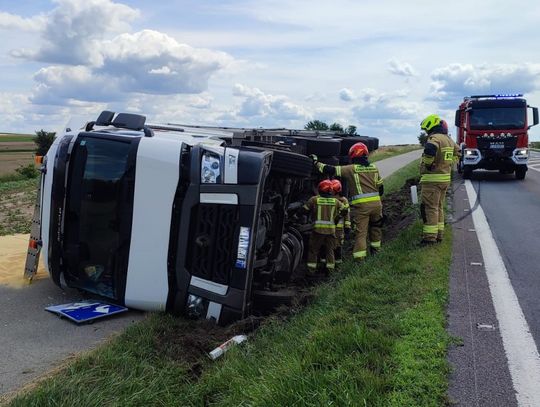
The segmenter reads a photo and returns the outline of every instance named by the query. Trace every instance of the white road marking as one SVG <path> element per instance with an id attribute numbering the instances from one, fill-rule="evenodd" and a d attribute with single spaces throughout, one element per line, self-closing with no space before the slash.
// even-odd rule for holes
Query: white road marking
<path id="1" fill-rule="evenodd" d="M 531 167 L 533 166 L 528 166 L 528 169 L 534 170 L 535 171 L 540 172 L 540 169 L 539 168 Z"/>
<path id="2" fill-rule="evenodd" d="M 500 330 L 512 380 L 519 406 L 540 406 L 540 356 L 537 348 L 513 288 L 499 250 L 495 241 L 480 203 L 472 213 L 472 217 L 481 247 L 487 277 L 494 306 L 499 323 Z M 474 205 L 477 201 L 477 194 L 471 182 L 467 180 L 465 185 L 470 202 Z"/>

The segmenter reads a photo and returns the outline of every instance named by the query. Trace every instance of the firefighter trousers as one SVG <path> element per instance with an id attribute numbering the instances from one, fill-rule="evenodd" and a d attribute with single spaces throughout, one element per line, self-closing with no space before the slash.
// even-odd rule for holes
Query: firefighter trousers
<path id="1" fill-rule="evenodd" d="M 336 236 L 334 254 L 335 252 L 335 263 L 337 264 L 341 264 L 343 260 L 343 253 L 342 247 L 344 242 L 345 234 L 344 229 L 341 227 L 336 227 Z"/>
<path id="2" fill-rule="evenodd" d="M 377 250 L 381 247 L 382 229 L 382 205 L 381 201 L 371 201 L 351 206 L 351 216 L 355 226 L 355 241 L 353 251 L 353 258 L 356 260 L 363 260 L 367 255 L 367 239 L 369 231 L 370 246 L 375 250 Z"/>
<path id="3" fill-rule="evenodd" d="M 324 245 L 325 250 L 326 266 L 329 270 L 335 269 L 335 261 L 334 252 L 336 240 L 335 234 L 321 234 L 316 232 L 312 232 L 310 237 L 307 264 L 308 269 L 313 272 L 317 269 L 318 263 L 318 256 L 321 249 Z"/>
<path id="4" fill-rule="evenodd" d="M 444 233 L 444 226 L 445 216 L 444 209 L 446 194 L 449 184 L 446 182 L 442 183 L 426 182 L 421 183 L 421 212 L 423 223 L 423 241 L 437 241 L 437 239 L 442 240 Z"/>

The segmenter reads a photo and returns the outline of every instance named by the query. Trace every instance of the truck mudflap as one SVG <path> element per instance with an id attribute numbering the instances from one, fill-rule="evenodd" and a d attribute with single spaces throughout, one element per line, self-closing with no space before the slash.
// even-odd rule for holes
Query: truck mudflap
<path id="1" fill-rule="evenodd" d="M 30 281 L 32 281 L 37 272 L 39 264 L 39 258 L 42 246 L 41 233 L 41 192 L 44 179 L 44 168 L 42 166 L 40 180 L 38 185 L 36 201 L 33 214 L 29 242 L 26 259 L 24 273 L 24 278 Z"/>

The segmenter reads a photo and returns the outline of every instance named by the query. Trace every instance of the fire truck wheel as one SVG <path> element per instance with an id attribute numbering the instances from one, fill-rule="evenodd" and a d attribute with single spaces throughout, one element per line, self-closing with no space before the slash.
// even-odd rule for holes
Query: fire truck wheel
<path id="1" fill-rule="evenodd" d="M 515 171 L 515 176 L 517 180 L 524 180 L 526 175 L 527 169 L 526 167 L 522 166 L 518 166 Z"/>

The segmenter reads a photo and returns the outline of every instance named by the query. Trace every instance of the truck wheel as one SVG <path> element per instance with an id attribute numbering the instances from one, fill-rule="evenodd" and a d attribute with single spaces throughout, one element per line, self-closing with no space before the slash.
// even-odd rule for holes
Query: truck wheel
<path id="1" fill-rule="evenodd" d="M 295 290 L 291 289 L 281 289 L 276 291 L 258 290 L 253 290 L 253 298 L 254 308 L 262 312 L 270 312 L 275 310 L 279 307 L 284 305 L 288 306 L 292 304 L 295 298 L 298 294 Z"/>
<path id="2" fill-rule="evenodd" d="M 310 177 L 313 171 L 313 163 L 312 159 L 303 155 L 286 151 L 274 150 L 271 168 L 272 172 L 284 174 L 289 176 L 305 178 Z"/>
<path id="3" fill-rule="evenodd" d="M 341 140 L 337 139 L 333 139 L 327 138 L 328 139 L 320 138 L 315 138 L 311 139 L 305 138 L 304 139 L 307 143 L 306 150 L 307 148 L 307 155 L 315 154 L 315 155 L 323 157 L 331 156 L 335 156 L 339 155 L 341 147 Z"/>
<path id="4" fill-rule="evenodd" d="M 460 161 L 458 161 L 457 166 L 457 172 L 460 174 L 464 173 L 463 172 L 463 163 L 460 159 Z"/>
<path id="5" fill-rule="evenodd" d="M 464 167 L 463 170 L 462 175 L 463 179 L 470 179 L 472 174 L 472 169 Z"/>
<path id="6" fill-rule="evenodd" d="M 245 147 L 246 150 L 259 151 L 272 151 L 273 153 L 271 168 L 271 172 L 283 174 L 292 177 L 308 178 L 312 175 L 314 166 L 312 159 L 304 155 L 282 150 L 267 148 L 256 146 Z"/>
<path id="7" fill-rule="evenodd" d="M 340 160 L 338 157 L 332 156 L 330 157 L 325 157 L 319 158 L 319 161 L 323 163 L 323 164 L 327 164 L 335 166 L 340 165 Z"/>
<path id="8" fill-rule="evenodd" d="M 524 180 L 526 175 L 527 169 L 527 167 L 525 166 L 517 166 L 515 172 L 515 176 L 517 180 Z"/>

